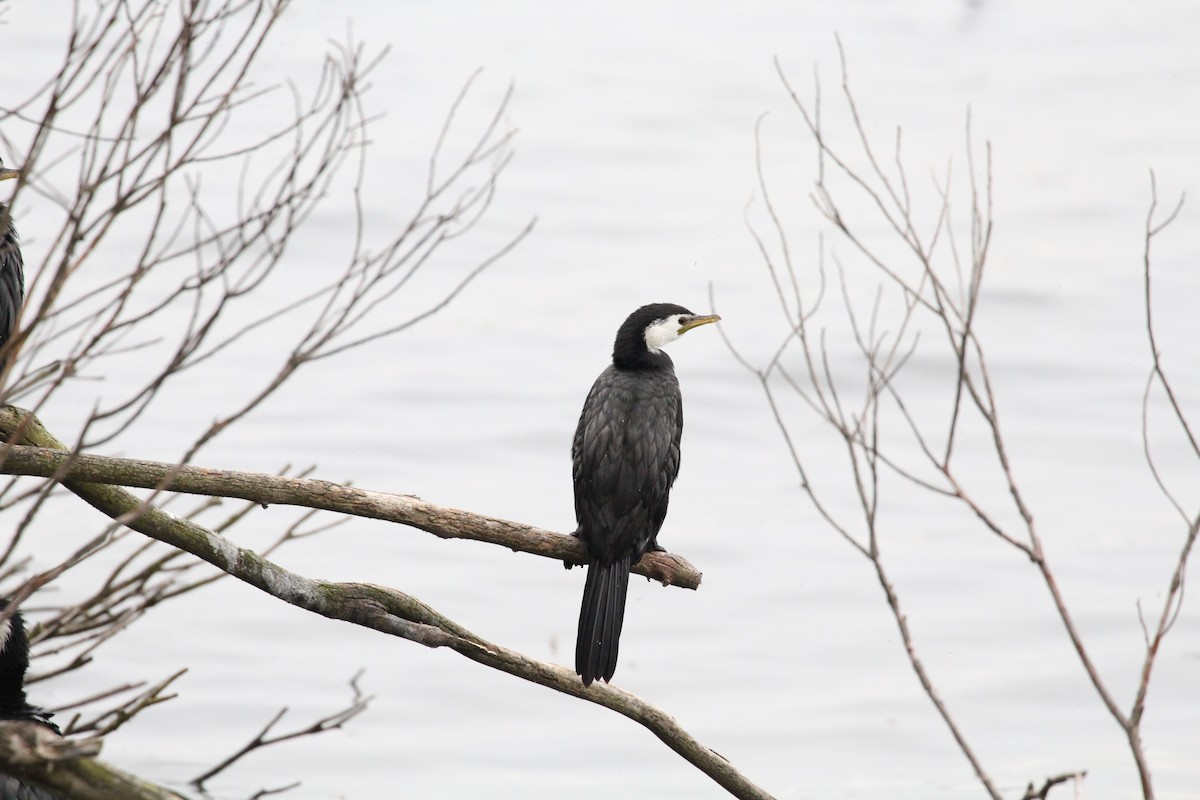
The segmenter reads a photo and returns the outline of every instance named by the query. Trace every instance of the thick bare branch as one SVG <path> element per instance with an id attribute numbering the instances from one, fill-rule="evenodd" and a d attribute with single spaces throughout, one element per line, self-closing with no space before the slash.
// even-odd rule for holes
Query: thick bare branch
<path id="1" fill-rule="evenodd" d="M 342 620 L 431 647 L 445 647 L 479 663 L 529 681 L 609 708 L 645 726 L 668 746 L 738 798 L 770 798 L 769 794 L 746 778 L 723 757 L 701 744 L 664 711 L 613 685 L 597 683 L 585 688 L 574 670 L 536 660 L 483 639 L 413 597 L 395 589 L 364 583 L 339 583 L 316 580 L 289 571 L 262 556 L 192 522 L 161 511 L 119 487 L 74 479 L 68 476 L 62 484 L 110 518 L 152 538 L 195 555 L 232 576 L 286 602 L 328 618 Z M 18 423 L 27 439 L 33 435 L 40 443 L 54 442 L 52 435 L 24 418 Z"/>
<path id="2" fill-rule="evenodd" d="M 26 412 L 10 407 L 0 408 L 0 433 L 10 436 L 18 431 L 37 447 L 10 445 L 0 450 L 0 472 L 53 478 L 67 484 L 83 482 L 238 498 L 262 504 L 294 505 L 395 522 L 420 529 L 444 538 L 471 539 L 574 564 L 587 563 L 586 549 L 577 538 L 519 523 L 428 503 L 413 496 L 376 492 L 326 481 L 246 472 L 221 471 L 189 466 L 70 453 L 35 420 L 29 419 Z M 648 553 L 632 571 L 665 584 L 694 590 L 700 585 L 701 573 L 681 556 L 663 552 Z"/>

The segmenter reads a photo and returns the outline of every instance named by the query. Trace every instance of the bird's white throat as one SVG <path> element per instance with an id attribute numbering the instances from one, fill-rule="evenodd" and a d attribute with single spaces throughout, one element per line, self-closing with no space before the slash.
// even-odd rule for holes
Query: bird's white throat
<path id="1" fill-rule="evenodd" d="M 661 348 L 678 338 L 681 325 L 682 314 L 674 314 L 664 319 L 657 320 L 645 328 L 644 336 L 647 348 L 652 353 L 659 353 Z"/>

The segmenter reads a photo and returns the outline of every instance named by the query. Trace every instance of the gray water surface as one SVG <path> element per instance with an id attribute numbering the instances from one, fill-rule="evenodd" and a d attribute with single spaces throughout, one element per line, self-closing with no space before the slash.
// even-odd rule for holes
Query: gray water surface
<path id="1" fill-rule="evenodd" d="M 1150 479 L 1141 450 L 1141 395 L 1149 365 L 1140 304 L 1142 235 L 1153 167 L 1164 202 L 1200 190 L 1200 6 L 1190 3 L 785 3 L 429 4 L 362 1 L 292 6 L 263 63 L 262 82 L 314 80 L 330 41 L 352 34 L 390 53 L 373 77 L 368 217 L 377 230 L 400 224 L 418 198 L 427 158 L 449 103 L 475 68 L 484 67 L 464 113 L 465 128 L 493 111 L 511 81 L 516 91 L 505 120 L 520 132 L 491 217 L 396 306 L 398 315 L 441 293 L 461 268 L 537 216 L 536 231 L 444 311 L 411 331 L 314 366 L 199 459 L 212 467 L 273 471 L 285 464 L 317 464 L 319 476 L 565 531 L 573 527 L 568 446 L 579 408 L 624 315 L 642 303 L 668 300 L 706 311 L 710 284 L 729 335 L 756 364 L 766 360 L 786 329 L 744 217 L 767 229 L 755 172 L 755 123 L 762 116 L 765 167 L 788 226 L 802 280 L 814 285 L 820 230 L 832 254 L 853 265 L 853 249 L 824 229 L 810 201 L 814 152 L 772 64 L 810 97 L 815 65 L 838 141 L 852 148 L 838 103 L 840 35 L 858 107 L 888 158 L 899 125 L 913 190 L 929 204 L 934 173 L 964 181 L 967 109 L 978 156 L 992 144 L 996 226 L 980 323 L 1016 471 L 1083 637 L 1122 708 L 1131 703 L 1143 646 L 1136 604 L 1156 614 L 1184 532 Z M 872 570 L 808 505 L 762 392 L 710 329 L 672 346 L 687 408 L 683 465 L 661 541 L 704 571 L 703 589 L 693 593 L 632 581 L 617 683 L 674 715 L 692 733 L 778 797 L 959 798 L 983 793 L 912 673 Z M 302 613 L 229 580 L 151 615 L 105 650 L 83 678 L 97 688 L 189 668 L 174 699 L 107 741 L 105 758 L 162 783 L 186 780 L 248 739 L 283 705 L 296 725 L 345 704 L 355 671 L 374 702 L 344 730 L 260 752 L 212 784 L 214 796 L 236 797 L 301 779 L 293 797 L 723 797 L 723 791 L 626 718 L 437 652 Z M 1008 798 L 1049 775 L 1085 768 L 1084 798 L 1132 798 L 1138 781 L 1120 731 L 1095 697 L 1031 564 L 952 506 L 890 480 L 880 529 L 921 657 L 985 766 Z M 283 566 L 318 578 L 386 583 L 413 594 L 481 635 L 539 659 L 569 664 L 583 575 L 534 558 L 358 519 L 280 554 Z M 1190 597 L 1155 671 L 1143 733 L 1161 799 L 1200 793 L 1200 618 Z M 265 337 L 155 411 L 120 446 L 127 456 L 174 459 L 242 387 L 279 359 L 281 341 Z M 1189 205 L 1156 251 L 1162 346 L 1184 401 L 1197 408 L 1195 297 L 1200 296 L 1198 216 Z M 839 515 L 855 514 L 839 445 L 797 402 L 787 402 L 792 434 Z M 351 231 L 350 193 L 334 191 L 286 265 L 298 283 L 324 273 Z M 19 96 L 55 66 L 57 23 L 21 3 L 6 14 L 5 51 L 29 64 Z M 947 398 L 932 336 L 903 376 L 914 405 L 935 418 Z M 1194 470 L 1165 422 L 1152 431 L 1179 490 L 1195 506 Z M 962 456 L 988 502 L 1003 508 L 1004 488 L 990 482 L 985 438 L 965 440 Z M 50 706 L 88 692 L 61 682 L 39 685 L 36 701 Z M 834 370 L 857 376 L 852 342 L 833 337 Z M 39 245 L 39 212 L 31 196 L 22 224 L 27 253 Z M 879 279 L 859 266 L 855 286 L 867 304 Z M 264 530 L 293 518 L 275 507 L 258 516 Z M 120 388 L 117 379 L 78 390 L 103 396 Z M 88 531 L 98 525 L 83 507 L 71 524 Z M 864 216 L 865 231 L 887 235 L 879 221 Z"/>

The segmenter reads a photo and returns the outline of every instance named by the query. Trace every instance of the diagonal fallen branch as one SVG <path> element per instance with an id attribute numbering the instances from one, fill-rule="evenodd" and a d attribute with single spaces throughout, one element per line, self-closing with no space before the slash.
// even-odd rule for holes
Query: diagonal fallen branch
<path id="1" fill-rule="evenodd" d="M 53 478 L 62 482 L 85 482 L 243 499 L 266 505 L 293 505 L 394 522 L 424 530 L 442 538 L 467 539 L 491 543 L 519 551 L 576 564 L 587 563 L 586 550 L 577 538 L 519 523 L 429 503 L 413 496 L 371 491 L 322 480 L 296 478 L 252 472 L 228 471 L 150 461 L 71 453 L 49 433 L 30 412 L 10 406 L 0 408 L 0 432 L 6 440 L 19 430 L 29 446 L 9 445 L 0 450 L 0 473 Z M 702 574 L 683 557 L 663 551 L 647 553 L 631 571 L 667 585 L 697 590 Z"/>
<path id="2" fill-rule="evenodd" d="M 671 715 L 614 685 L 595 683 L 586 688 L 572 669 L 540 661 L 487 641 L 401 590 L 365 583 L 340 583 L 305 578 L 189 520 L 156 509 L 119 486 L 81 480 L 79 475 L 94 467 L 93 457 L 73 456 L 32 415 L 10 408 L 0 409 L 0 431 L 43 449 L 10 445 L 0 449 L 4 472 L 27 458 L 30 465 L 48 458 L 43 450 L 47 446 L 62 453 L 43 462 L 58 465 L 48 473 L 96 509 L 142 534 L 190 553 L 232 576 L 288 603 L 328 618 L 342 620 L 431 647 L 446 647 L 476 662 L 569 695 L 609 708 L 644 726 L 682 757 L 736 797 L 766 800 L 772 796 L 743 775 L 727 759 L 697 741 Z M 201 480 L 214 472 L 190 467 L 169 468 L 162 485 L 181 492 L 175 481 Z M 395 498 L 402 503 L 421 503 L 413 498 L 370 493 L 319 481 L 329 491 L 326 496 Z M 527 526 L 451 511 L 479 529 L 492 522 L 516 531 Z M 501 544 L 558 559 L 583 551 L 545 553 L 502 540 Z M 542 532 L 577 546 L 571 537 Z M 269 482 L 296 480 L 254 475 Z M 93 467 L 79 467 L 79 458 Z M 493 540 L 482 535 L 466 537 Z"/>

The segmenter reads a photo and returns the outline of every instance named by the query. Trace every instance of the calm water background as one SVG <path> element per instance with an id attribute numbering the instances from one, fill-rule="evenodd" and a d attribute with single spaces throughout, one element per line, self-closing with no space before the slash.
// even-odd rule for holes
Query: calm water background
<path id="1" fill-rule="evenodd" d="M 806 283 L 814 283 L 820 221 L 808 200 L 814 156 L 771 60 L 809 94 L 815 65 L 832 109 L 839 77 L 835 32 L 842 37 L 857 103 L 885 151 L 901 125 L 909 174 L 922 195 L 952 157 L 962 180 L 968 107 L 977 148 L 992 142 L 996 231 L 981 326 L 1017 471 L 1083 635 L 1122 706 L 1131 700 L 1141 653 L 1137 602 L 1155 614 L 1183 533 L 1145 468 L 1139 435 L 1148 350 L 1141 326 L 1141 239 L 1153 167 L 1164 201 L 1200 190 L 1200 6 L 1190 3 L 968 3 L 552 4 L 358 3 L 294 5 L 263 66 L 261 82 L 313 81 L 330 41 L 353 35 L 390 54 L 374 75 L 368 221 L 383 232 L 417 202 L 429 151 L 451 100 L 473 70 L 484 66 L 461 130 L 489 114 L 512 81 L 516 154 L 487 223 L 397 306 L 397 315 L 440 293 L 463 265 L 537 216 L 536 232 L 444 312 L 408 333 L 312 368 L 201 459 L 210 466 L 256 470 L 316 462 L 319 475 L 560 530 L 573 527 L 568 448 L 579 406 L 625 314 L 643 302 L 670 301 L 705 310 L 711 284 L 729 335 L 752 361 L 764 361 L 785 330 L 744 218 L 764 222 L 756 190 L 754 124 L 763 113 L 764 159 Z M 633 583 L 618 683 L 666 710 L 764 787 L 782 797 L 978 797 L 980 789 L 912 675 L 870 569 L 807 505 L 760 390 L 709 329 L 673 347 L 687 406 L 684 465 L 662 540 L 705 571 L 699 593 Z M 348 729 L 257 754 L 211 787 L 222 798 L 302 779 L 301 797 L 722 797 L 718 788 L 626 719 L 439 653 L 306 615 L 229 581 L 152 615 L 102 654 L 82 686 L 40 685 L 37 700 L 51 706 L 96 688 L 189 667 L 175 699 L 106 743 L 112 762 L 164 782 L 184 781 L 251 736 L 281 705 L 296 724 L 338 708 L 356 669 L 375 701 Z M 884 503 L 884 540 L 922 657 L 983 762 L 1008 797 L 1050 774 L 1086 768 L 1086 798 L 1133 797 L 1137 780 L 1119 731 L 1095 698 L 1029 565 L 952 509 L 893 482 Z M 314 577 L 387 583 L 412 593 L 483 636 L 541 659 L 569 663 L 582 573 L 478 544 L 439 542 L 418 532 L 358 520 L 283 553 L 283 565 Z M 1161 797 L 1195 797 L 1200 788 L 1200 613 L 1187 606 L 1158 663 L 1143 732 Z M 1200 210 L 1190 205 L 1159 245 L 1157 267 L 1163 348 L 1185 404 L 1198 408 L 1195 299 L 1200 295 Z M 217 373 L 194 379 L 120 445 L 126 455 L 170 459 L 280 352 L 281 341 L 261 340 Z M 13 4 L 1 33 L 7 58 L 28 65 L 5 89 L 21 96 L 56 66 L 62 23 L 34 3 Z M 345 250 L 351 197 L 335 190 L 287 264 L 294 281 L 310 280 Z M 788 406 L 793 434 L 838 514 L 854 513 L 838 447 L 809 415 Z M 904 378 L 915 406 L 935 415 L 946 398 L 931 338 Z M 1196 476 L 1164 423 L 1151 429 L 1173 483 L 1194 506 Z M 987 479 L 981 441 L 967 438 L 963 456 L 981 497 L 1001 508 L 1004 493 Z M 31 195 L 21 217 L 27 253 L 37 251 L 41 210 Z M 844 338 L 832 344 L 835 370 L 850 377 L 859 369 Z M 58 533 L 97 526 L 84 508 L 49 525 Z M 868 299 L 877 279 L 859 268 L 851 282 Z M 119 378 L 79 391 L 118 397 Z M 264 528 L 292 519 L 285 509 L 261 514 Z M 852 249 L 830 237 L 829 250 L 852 266 Z"/>

